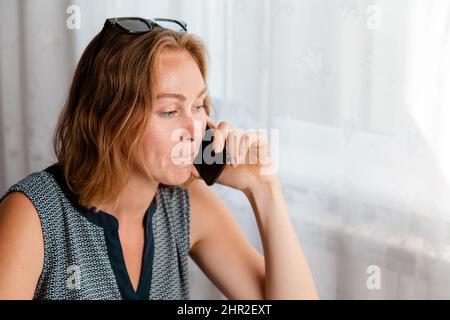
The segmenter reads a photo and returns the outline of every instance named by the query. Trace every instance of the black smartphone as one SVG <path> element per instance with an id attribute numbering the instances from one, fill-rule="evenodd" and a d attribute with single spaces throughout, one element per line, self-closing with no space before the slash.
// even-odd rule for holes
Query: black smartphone
<path id="1" fill-rule="evenodd" d="M 201 177 L 206 183 L 209 186 L 213 185 L 216 181 L 222 172 L 225 167 L 227 159 L 226 144 L 224 146 L 223 150 L 219 153 L 215 153 L 213 149 L 213 139 L 214 131 L 207 123 L 205 134 L 203 137 L 201 145 L 194 161 L 194 165 Z"/>

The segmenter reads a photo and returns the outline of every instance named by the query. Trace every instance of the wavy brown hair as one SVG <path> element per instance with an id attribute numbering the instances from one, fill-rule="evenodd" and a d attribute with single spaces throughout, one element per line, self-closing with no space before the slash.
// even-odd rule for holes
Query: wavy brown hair
<path id="1" fill-rule="evenodd" d="M 62 166 L 66 181 L 71 191 L 78 195 L 80 204 L 87 207 L 93 207 L 93 203 L 102 203 L 114 200 L 129 178 L 132 168 L 136 165 L 149 175 L 143 157 L 142 146 L 144 130 L 153 104 L 156 99 L 156 92 L 158 85 L 158 70 L 160 55 L 167 50 L 188 50 L 197 64 L 205 82 L 207 69 L 207 52 L 203 43 L 196 35 L 173 31 L 157 27 L 147 33 L 138 35 L 127 34 L 114 26 L 100 40 L 100 33 L 90 42 L 82 55 L 75 71 L 69 94 L 59 118 L 53 138 L 53 146 L 58 162 Z M 210 115 L 211 105 L 209 94 L 204 101 L 206 113 Z"/>

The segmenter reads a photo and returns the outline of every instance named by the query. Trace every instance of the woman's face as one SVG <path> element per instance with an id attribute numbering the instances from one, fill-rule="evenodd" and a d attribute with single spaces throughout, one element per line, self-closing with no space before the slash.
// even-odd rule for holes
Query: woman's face
<path id="1" fill-rule="evenodd" d="M 152 108 L 151 115 L 145 133 L 143 149 L 147 167 L 154 179 L 167 185 L 178 185 L 187 181 L 193 168 L 194 158 L 199 149 L 206 124 L 206 114 L 203 104 L 206 96 L 205 83 L 201 73 L 195 61 L 187 51 L 178 51 L 176 52 L 166 52 L 162 54 L 160 64 L 159 86 L 157 92 L 157 100 Z"/>

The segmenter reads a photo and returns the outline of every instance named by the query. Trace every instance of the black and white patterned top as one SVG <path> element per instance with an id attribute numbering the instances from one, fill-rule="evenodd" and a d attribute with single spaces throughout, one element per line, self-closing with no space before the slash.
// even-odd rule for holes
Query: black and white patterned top
<path id="1" fill-rule="evenodd" d="M 141 273 L 137 290 L 134 290 L 127 272 L 118 234 L 118 222 L 116 218 L 103 211 L 96 212 L 80 205 L 75 196 L 67 186 L 60 166 L 55 164 L 42 171 L 34 172 L 8 189 L 0 201 L 10 193 L 16 191 L 21 192 L 27 196 L 36 208 L 41 222 L 44 241 L 44 265 L 34 295 L 34 299 L 173 299 L 186 300 L 190 298 L 189 291 L 188 266 L 189 243 L 190 203 L 187 190 L 180 187 L 159 186 L 157 194 L 149 206 L 144 220 L 145 230 L 145 245 Z"/>

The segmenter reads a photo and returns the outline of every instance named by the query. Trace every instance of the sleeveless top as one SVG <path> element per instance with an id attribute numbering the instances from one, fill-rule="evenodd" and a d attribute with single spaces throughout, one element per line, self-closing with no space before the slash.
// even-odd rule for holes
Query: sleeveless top
<path id="1" fill-rule="evenodd" d="M 8 189 L 0 201 L 10 193 L 15 191 L 23 193 L 33 204 L 37 211 L 41 224 L 44 242 L 44 264 L 34 295 L 34 299 L 152 299 L 174 299 L 185 300 L 189 299 L 188 259 L 190 245 L 189 240 L 190 204 L 187 190 L 181 187 L 158 186 L 158 190 L 144 217 L 145 241 L 139 284 L 135 292 L 127 272 L 118 233 L 118 220 L 110 214 L 81 206 L 66 184 L 61 166 L 54 164 L 44 170 L 32 173 Z"/>

